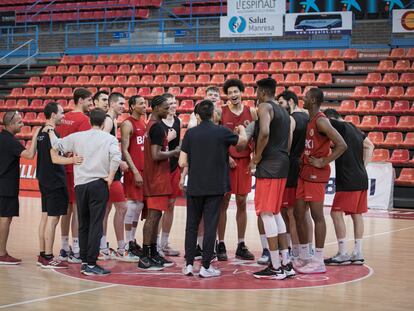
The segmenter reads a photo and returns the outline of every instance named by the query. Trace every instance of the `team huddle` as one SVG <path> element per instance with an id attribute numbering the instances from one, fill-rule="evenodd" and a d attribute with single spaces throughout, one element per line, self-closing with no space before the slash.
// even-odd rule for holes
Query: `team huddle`
<path id="1" fill-rule="evenodd" d="M 252 274 L 255 278 L 281 280 L 298 274 L 326 273 L 326 265 L 363 265 L 362 242 L 364 227 L 362 215 L 367 211 L 368 176 L 365 167 L 370 160 L 374 147 L 367 137 L 351 123 L 345 122 L 334 109 L 320 110 L 324 93 L 318 88 L 311 88 L 304 96 L 304 105 L 301 109 L 296 94 L 288 90 L 275 95 L 276 81 L 268 78 L 257 81 L 257 107 L 248 107 L 242 100 L 244 85 L 239 79 L 228 79 L 222 87 L 227 99 L 225 103 L 221 100 L 220 88 L 213 86 L 207 88 L 205 99 L 196 104 L 183 138 L 181 120 L 176 116 L 177 104 L 174 96 L 168 93 L 152 98 L 148 108 L 146 98 L 133 95 L 127 102 L 123 94 L 100 91 L 94 95 L 81 87 L 74 92 L 75 109 L 65 114 L 60 104 L 49 102 L 44 109 L 46 124 L 33 134 L 31 145 L 26 150 L 14 136 L 24 126 L 19 112 L 6 112 L 3 118 L 4 129 L 0 134 L 0 264 L 18 264 L 22 261 L 7 254 L 6 247 L 12 217 L 19 216 L 19 157 L 33 159 L 37 152 L 37 174 L 42 204 L 42 215 L 39 227 L 39 252 L 37 264 L 43 268 L 67 268 L 69 264 L 80 264 L 80 272 L 86 275 L 106 275 L 111 272 L 96 263 L 102 260 L 116 260 L 135 263 L 141 270 L 158 271 L 176 265 L 170 257 L 179 256 L 180 252 L 169 245 L 169 235 L 173 224 L 175 200 L 186 191 L 187 211 L 183 275 L 194 276 L 194 260 L 202 260 L 198 275 L 205 278 L 221 276 L 221 272 L 211 262 L 228 260 L 225 238 L 228 208 L 231 196 L 235 194 L 237 231 L 236 258 L 245 261 L 256 260 L 245 243 L 247 220 L 247 195 L 252 191 L 252 176 L 256 177 L 254 205 L 257 217 L 257 225 L 263 250 L 256 262 L 266 267 Z M 329 258 L 324 258 L 326 226 L 323 208 L 325 189 L 330 177 L 330 164 L 335 161 L 336 191 L 331 212 L 338 244 L 338 253 Z M 355 244 L 352 253 L 347 253 L 344 214 L 353 218 Z M 107 242 L 108 216 L 113 205 L 115 210 L 113 223 L 117 244 L 113 249 Z M 61 221 L 61 249 L 58 257 L 53 255 L 55 229 Z M 137 242 L 136 232 L 140 219 L 144 219 L 141 247 Z M 118 125 L 117 119 L 128 109 L 130 115 Z M 119 146 L 117 132 L 122 140 Z"/>

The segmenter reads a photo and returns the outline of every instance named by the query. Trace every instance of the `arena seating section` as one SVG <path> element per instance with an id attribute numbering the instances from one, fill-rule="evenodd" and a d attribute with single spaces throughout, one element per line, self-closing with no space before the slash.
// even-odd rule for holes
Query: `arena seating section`
<path id="1" fill-rule="evenodd" d="M 178 53 L 168 54 L 149 54 L 64 56 L 56 66 L 47 66 L 42 76 L 32 76 L 24 88 L 14 88 L 9 96 L 0 101 L 0 116 L 7 110 L 19 110 L 23 112 L 25 126 L 18 138 L 28 141 L 34 128 L 44 122 L 42 110 L 47 101 L 56 100 L 68 111 L 73 107 L 72 93 L 75 88 L 80 86 L 89 88 L 93 92 L 102 89 L 124 93 L 127 98 L 138 93 L 148 99 L 167 91 L 175 94 L 180 104 L 178 111 L 185 127 L 196 101 L 202 98 L 208 85 L 222 85 L 227 78 L 240 78 L 246 85 L 244 96 L 246 105 L 254 106 L 255 92 L 255 81 L 271 74 L 278 82 L 277 93 L 287 88 L 293 90 L 301 97 L 312 86 L 335 87 L 335 76 L 344 72 L 348 62 L 358 59 L 358 51 L 354 49 L 340 50 L 333 50 L 263 51 Z M 390 161 L 399 173 L 396 184 L 414 186 L 414 160 L 413 156 L 414 142 L 414 48 L 406 49 L 393 49 L 387 58 L 379 61 L 375 71 L 367 73 L 365 81 L 335 106 L 342 115 L 368 134 L 369 138 L 375 143 L 374 161 Z M 122 122 L 126 114 L 120 117 Z M 330 101 L 327 106 L 334 106 Z"/>
<path id="2" fill-rule="evenodd" d="M 198 0 L 200 1 L 194 0 L 190 1 L 188 0 L 181 6 L 174 8 L 172 11 L 175 15 L 183 17 L 190 16 L 190 15 L 197 16 L 214 16 L 225 15 L 227 11 L 227 1 L 223 0 Z"/>
<path id="3" fill-rule="evenodd" d="M 57 0 L 49 5 L 50 1 L 43 1 L 33 6 L 35 1 L 31 0 L 3 0 L 0 4 L 0 11 L 16 11 L 16 23 L 35 22 L 47 22 L 51 21 L 60 22 L 75 21 L 80 20 L 85 21 L 89 20 L 118 19 L 131 19 L 135 13 L 135 18 L 140 19 L 146 19 L 149 17 L 151 8 L 158 8 L 162 5 L 162 0 L 94 0 L 90 1 L 72 0 Z"/>

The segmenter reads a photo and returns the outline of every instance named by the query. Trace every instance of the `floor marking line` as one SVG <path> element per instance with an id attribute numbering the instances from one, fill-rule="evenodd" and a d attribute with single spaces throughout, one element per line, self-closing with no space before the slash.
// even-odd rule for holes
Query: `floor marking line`
<path id="1" fill-rule="evenodd" d="M 42 298 L 34 299 L 6 305 L 0 305 L 0 309 L 1 309 L 18 306 L 33 303 L 45 301 L 52 299 L 53 299 L 74 295 L 81 294 L 85 293 L 99 290 L 119 286 L 119 284 L 110 284 L 110 285 L 89 289 L 72 292 L 67 293 L 63 294 L 46 297 Z"/>

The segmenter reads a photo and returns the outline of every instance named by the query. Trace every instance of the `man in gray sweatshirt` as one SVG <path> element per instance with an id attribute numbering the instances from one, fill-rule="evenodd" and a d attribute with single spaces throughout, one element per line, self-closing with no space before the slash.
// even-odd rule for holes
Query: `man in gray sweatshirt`
<path id="1" fill-rule="evenodd" d="M 62 139 L 58 139 L 52 130 L 46 129 L 50 137 L 53 148 L 64 153 L 73 153 L 83 157 L 83 163 L 74 167 L 74 177 L 75 191 L 79 220 L 79 230 L 80 256 L 82 260 L 81 273 L 88 275 L 104 275 L 111 272 L 96 264 L 99 252 L 99 245 L 103 230 L 103 220 L 106 206 L 109 196 L 109 188 L 113 180 L 121 159 L 121 152 L 116 138 L 108 133 L 102 131 L 103 125 L 107 114 L 101 108 L 95 108 L 90 113 L 90 121 L 92 128 L 87 131 L 79 132 L 69 135 Z"/>

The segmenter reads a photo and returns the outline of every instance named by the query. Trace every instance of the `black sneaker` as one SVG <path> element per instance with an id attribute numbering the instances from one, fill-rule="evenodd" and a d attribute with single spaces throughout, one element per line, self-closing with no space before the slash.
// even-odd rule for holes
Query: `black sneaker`
<path id="1" fill-rule="evenodd" d="M 136 240 L 132 241 L 130 241 L 128 245 L 128 250 L 131 251 L 132 254 L 138 257 L 142 257 L 143 255 L 143 251 L 142 247 L 138 244 L 137 245 Z"/>
<path id="2" fill-rule="evenodd" d="M 253 276 L 256 278 L 260 279 L 277 280 L 282 280 L 286 278 L 287 277 L 282 267 L 277 268 L 279 269 L 274 269 L 272 265 L 267 265 L 269 266 L 260 271 L 253 273 Z"/>
<path id="3" fill-rule="evenodd" d="M 201 260 L 202 258 L 202 250 L 199 244 L 198 243 L 196 247 L 196 251 L 195 255 L 194 260 Z"/>
<path id="4" fill-rule="evenodd" d="M 95 275 L 99 275 L 101 276 L 110 274 L 110 271 L 103 268 L 98 265 L 91 267 L 88 265 L 86 265 L 86 267 L 84 271 L 82 273 L 85 275 L 90 276 Z"/>
<path id="5" fill-rule="evenodd" d="M 226 247 L 224 243 L 225 242 L 219 242 L 216 246 L 217 260 L 220 261 L 227 261 L 228 259 L 226 251 Z"/>
<path id="6" fill-rule="evenodd" d="M 152 258 L 146 256 L 142 256 L 139 261 L 138 264 L 138 268 L 140 269 L 152 271 L 160 271 L 164 269 L 163 265 L 154 261 Z"/>
<path id="7" fill-rule="evenodd" d="M 290 262 L 286 265 L 282 265 L 282 268 L 286 275 L 286 277 L 292 277 L 296 275 L 296 273 L 291 262 Z"/>
<path id="8" fill-rule="evenodd" d="M 162 256 L 158 253 L 155 253 L 157 254 L 151 256 L 151 259 L 158 264 L 162 265 L 164 267 L 172 267 L 174 264 L 174 262 L 168 260 L 164 257 Z"/>
<path id="9" fill-rule="evenodd" d="M 238 245 L 236 252 L 236 258 L 244 260 L 254 260 L 254 255 L 249 251 L 244 242 L 240 242 Z"/>

